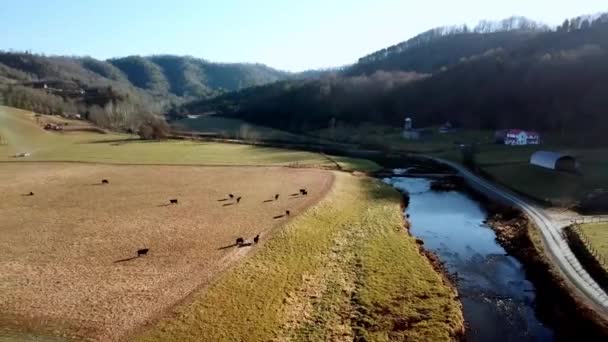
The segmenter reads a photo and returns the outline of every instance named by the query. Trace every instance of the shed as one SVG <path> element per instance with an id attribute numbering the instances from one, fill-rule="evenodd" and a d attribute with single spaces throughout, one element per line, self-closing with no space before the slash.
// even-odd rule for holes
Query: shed
<path id="1" fill-rule="evenodd" d="M 577 172 L 579 167 L 578 161 L 572 156 L 565 154 L 557 152 L 547 151 L 537 151 L 531 156 L 529 164 L 548 169 L 569 172 Z"/>

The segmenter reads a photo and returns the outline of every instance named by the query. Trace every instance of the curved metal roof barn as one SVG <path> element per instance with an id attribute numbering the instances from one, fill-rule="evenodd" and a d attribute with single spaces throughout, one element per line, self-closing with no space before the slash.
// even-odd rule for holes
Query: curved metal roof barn
<path id="1" fill-rule="evenodd" d="M 530 164 L 544 168 L 548 169 L 555 170 L 570 172 L 576 172 L 579 166 L 578 162 L 573 156 L 557 152 L 547 151 L 538 151 L 533 153 L 530 159 Z"/>

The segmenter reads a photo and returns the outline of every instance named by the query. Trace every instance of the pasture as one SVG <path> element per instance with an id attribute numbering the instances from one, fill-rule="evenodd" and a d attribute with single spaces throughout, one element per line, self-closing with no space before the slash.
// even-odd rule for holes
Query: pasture
<path id="1" fill-rule="evenodd" d="M 174 314 L 134 339 L 141 342 L 184 341 L 217 341 L 453 341 L 464 324 L 460 305 L 456 293 L 435 270 L 427 258 L 421 254 L 415 240 L 405 231 L 399 192 L 378 181 L 336 172 L 334 185 L 328 195 L 317 205 L 291 221 L 272 238 L 263 249 L 223 275 L 206 290 L 193 294 L 192 301 L 177 308 Z"/>
<path id="2" fill-rule="evenodd" d="M 491 144 L 486 144 L 478 146 L 478 152 L 475 158 L 478 166 L 495 181 L 519 192 L 540 200 L 550 202 L 557 207 L 571 207 L 587 195 L 597 189 L 605 188 L 608 183 L 608 161 L 606 157 L 608 149 L 604 147 L 575 148 L 557 144 L 552 144 L 532 146 L 510 146 Z M 549 170 L 533 166 L 529 163 L 531 155 L 538 150 L 558 151 L 572 155 L 580 162 L 580 174 L 574 174 Z M 433 154 L 435 156 L 462 163 L 462 152 L 456 149 Z"/>
<path id="3" fill-rule="evenodd" d="M 221 137 L 228 138 L 237 138 L 245 140 L 256 140 L 260 139 L 294 141 L 300 141 L 304 142 L 308 140 L 304 137 L 288 132 L 272 128 L 252 124 L 236 118 L 229 118 L 213 115 L 207 115 L 192 119 L 188 118 L 179 120 L 172 122 L 171 126 L 180 131 L 190 131 L 215 134 Z"/>
<path id="4" fill-rule="evenodd" d="M 210 168 L 159 166 L 154 167 L 48 163 L 11 163 L 0 166 L 0 193 L 4 194 L 0 206 L 0 273 L 2 313 L 0 323 L 4 326 L 52 333 L 56 330 L 77 338 L 90 337 L 100 340 L 115 340 L 135 328 L 154 319 L 195 290 L 206 286 L 220 272 L 249 252 L 262 246 L 288 218 L 274 218 L 289 210 L 295 216 L 320 199 L 332 183 L 332 174 L 326 171 L 310 169 L 223 167 Z M 238 236 L 250 242 L 256 234 L 261 234 L 261 244 L 239 248 L 233 244 Z M 288 196 L 300 188 L 308 189 L 308 196 Z M 227 199 L 229 192 L 242 197 L 240 203 Z M 137 249 L 150 248 L 147 256 L 137 257 Z M 169 205 L 171 198 L 179 199 L 179 205 Z M 101 179 L 109 179 L 109 185 L 100 185 Z M 278 200 L 271 200 L 277 192 L 282 195 Z M 23 196 L 33 191 L 34 196 Z"/>
<path id="5" fill-rule="evenodd" d="M 116 340 L 168 341 L 233 340 L 344 340 L 451 340 L 463 329 L 463 317 L 456 293 L 446 282 L 404 229 L 400 195 L 390 187 L 365 177 L 324 170 L 335 167 L 335 160 L 346 170 L 373 170 L 379 166 L 369 161 L 325 156 L 320 154 L 240 145 L 178 141 L 144 142 L 125 135 L 84 132 L 47 132 L 38 127 L 33 114 L 0 106 L 0 192 L 3 196 L 0 206 L 0 304 L 0 337 L 9 341 Z M 32 153 L 28 158 L 13 158 L 19 151 Z M 246 244 L 237 247 L 236 240 L 242 237 Z M 296 195 L 304 187 L 309 195 Z"/>
<path id="6" fill-rule="evenodd" d="M 608 259 L 608 222 L 599 222 L 597 223 L 586 223 L 580 225 L 580 229 L 586 237 L 594 250 L 602 257 L 600 261 L 607 270 L 608 272 L 608 265 L 604 264 Z"/>
<path id="7" fill-rule="evenodd" d="M 551 202 L 554 206 L 563 207 L 569 207 L 575 204 L 587 195 L 597 189 L 605 188 L 608 183 L 608 161 L 606 157 L 608 150 L 604 148 L 571 148 L 555 146 L 525 147 L 492 146 L 481 150 L 477 158 L 479 166 L 493 178 L 500 183 L 504 184 L 518 191 L 539 199 Z M 574 156 L 580 163 L 580 174 L 573 174 L 543 169 L 529 164 L 530 157 L 534 151 L 543 149 L 561 151 Z"/>
<path id="8" fill-rule="evenodd" d="M 324 168 L 335 168 L 335 164 L 325 156 L 317 153 L 251 146 L 238 144 L 229 144 L 182 140 L 154 141 L 140 141 L 138 137 L 115 133 L 101 134 L 90 132 L 66 132 L 62 133 L 45 131 L 35 122 L 34 113 L 0 106 L 0 135 L 5 143 L 0 145 L 0 161 L 18 161 L 12 156 L 16 153 L 28 152 L 32 155 L 26 161 L 61 161 L 124 164 L 214 165 L 271 165 Z M 346 170 L 373 170 L 379 168 L 376 164 L 366 160 L 336 157 L 335 160 Z"/>

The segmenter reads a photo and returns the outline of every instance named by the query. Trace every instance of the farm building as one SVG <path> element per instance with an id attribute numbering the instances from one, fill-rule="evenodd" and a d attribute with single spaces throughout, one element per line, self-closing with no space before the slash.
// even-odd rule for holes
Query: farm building
<path id="1" fill-rule="evenodd" d="M 577 172 L 579 167 L 578 161 L 572 156 L 564 154 L 558 152 L 544 151 L 537 151 L 531 156 L 530 163 L 532 165 L 548 169 L 569 172 Z"/>
<path id="2" fill-rule="evenodd" d="M 498 143 L 502 143 L 506 145 L 535 145 L 540 144 L 540 133 L 533 131 L 527 131 L 519 129 L 509 129 L 507 130 L 501 130 L 496 132 L 495 136 Z"/>
<path id="3" fill-rule="evenodd" d="M 432 130 L 429 128 L 423 128 L 417 129 L 413 128 L 413 122 L 411 118 L 406 118 L 404 124 L 404 129 L 402 135 L 405 139 L 412 140 L 418 140 L 426 136 L 428 136 L 432 134 Z"/>

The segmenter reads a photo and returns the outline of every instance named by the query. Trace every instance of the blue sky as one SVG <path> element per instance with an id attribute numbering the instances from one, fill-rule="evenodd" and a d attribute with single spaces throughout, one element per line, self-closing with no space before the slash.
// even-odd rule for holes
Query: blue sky
<path id="1" fill-rule="evenodd" d="M 343 65 L 355 62 L 361 56 L 404 40 L 433 27 L 465 23 L 473 25 L 482 19 L 498 20 L 514 15 L 521 15 L 553 25 L 561 23 L 565 18 L 608 10 L 605 0 L 442 0 L 299 0 L 230 0 L 216 1 L 194 0 L 173 1 L 153 0 L 0 0 L 0 50 L 26 50 L 48 54 L 73 55 L 89 55 L 100 59 L 137 54 L 144 55 L 165 53 L 194 56 L 221 62 L 260 62 L 276 68 L 294 71 Z"/>

